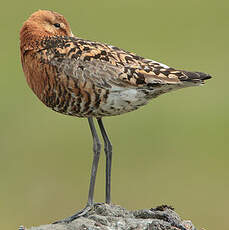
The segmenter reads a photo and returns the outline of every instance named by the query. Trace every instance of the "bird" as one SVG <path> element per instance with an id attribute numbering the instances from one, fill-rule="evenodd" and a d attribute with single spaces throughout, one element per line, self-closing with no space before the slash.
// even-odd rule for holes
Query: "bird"
<path id="1" fill-rule="evenodd" d="M 94 206 L 94 190 L 97 170 L 101 149 L 101 144 L 96 129 L 94 121 L 97 121 L 104 143 L 104 150 L 106 159 L 105 198 L 105 203 L 111 204 L 111 175 L 112 153 L 112 145 L 102 120 L 105 117 L 114 116 L 133 111 L 146 104 L 151 100 L 162 94 L 175 90 L 187 87 L 203 85 L 212 76 L 202 72 L 194 72 L 176 69 L 156 61 L 139 56 L 132 52 L 126 51 L 115 46 L 88 40 L 73 35 L 69 24 L 63 15 L 51 10 L 39 10 L 35 12 L 24 22 L 20 31 L 20 51 L 22 67 L 27 83 L 37 97 L 47 106 L 53 110 L 63 114 L 87 119 L 89 124 L 93 142 L 93 158 L 87 203 L 85 208 L 71 216 L 54 223 L 70 222 L 86 214 Z"/>

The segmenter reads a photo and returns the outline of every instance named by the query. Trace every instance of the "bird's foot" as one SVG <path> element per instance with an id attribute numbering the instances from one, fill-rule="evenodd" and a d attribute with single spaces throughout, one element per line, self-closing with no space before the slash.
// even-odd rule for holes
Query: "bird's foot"
<path id="1" fill-rule="evenodd" d="M 72 216 L 66 218 L 62 220 L 56 221 L 52 224 L 66 223 L 69 223 L 78 218 L 82 217 L 86 215 L 95 208 L 96 204 L 97 205 L 101 203 L 93 203 L 95 204 L 88 205 L 83 209 L 79 211 Z"/>
<path id="2" fill-rule="evenodd" d="M 53 224 L 65 223 L 69 223 L 76 219 L 85 215 L 90 211 L 92 210 L 94 205 L 93 204 L 89 206 L 88 204 L 84 209 L 83 209 L 79 211 L 73 215 L 64 219 L 57 221 L 56 220 Z"/>

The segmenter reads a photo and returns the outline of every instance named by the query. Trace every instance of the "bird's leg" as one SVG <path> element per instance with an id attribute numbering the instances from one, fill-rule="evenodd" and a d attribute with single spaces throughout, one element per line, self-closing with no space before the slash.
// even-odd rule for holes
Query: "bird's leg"
<path id="1" fill-rule="evenodd" d="M 106 156 L 106 203 L 109 204 L 110 204 L 111 200 L 111 194 L 110 196 L 111 190 L 111 173 L 112 155 L 112 145 L 109 139 L 105 129 L 101 118 L 98 118 L 97 120 L 99 125 L 104 142 L 104 149 Z"/>
<path id="2" fill-rule="evenodd" d="M 93 120 L 92 118 L 88 118 L 88 120 L 89 124 L 93 139 L 93 149 L 94 155 L 92 167 L 91 172 L 90 184 L 89 188 L 88 199 L 87 206 L 91 206 L 93 203 L 94 190 L 96 177 L 98 165 L 101 148 L 101 144 L 98 137 L 94 124 Z"/>
<path id="3" fill-rule="evenodd" d="M 82 210 L 79 211 L 72 216 L 59 221 L 54 222 L 53 224 L 62 223 L 69 223 L 78 218 L 85 215 L 88 211 L 90 211 L 93 205 L 93 200 L 95 183 L 98 165 L 101 148 L 101 144 L 94 125 L 93 119 L 91 117 L 87 119 L 89 120 L 88 121 L 90 128 L 93 140 L 93 152 L 94 154 L 92 166 L 91 173 L 90 183 L 88 197 L 88 201 L 86 207 Z"/>

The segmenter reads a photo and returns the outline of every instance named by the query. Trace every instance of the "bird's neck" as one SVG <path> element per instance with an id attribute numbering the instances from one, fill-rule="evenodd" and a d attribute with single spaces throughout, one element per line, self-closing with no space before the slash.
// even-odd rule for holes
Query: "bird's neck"
<path id="1" fill-rule="evenodd" d="M 46 37 L 50 35 L 41 31 L 35 24 L 31 23 L 24 23 L 24 24 L 20 32 L 20 46 L 21 52 L 25 52 L 31 50 L 38 50 L 43 47 L 41 47 L 41 41 Z"/>

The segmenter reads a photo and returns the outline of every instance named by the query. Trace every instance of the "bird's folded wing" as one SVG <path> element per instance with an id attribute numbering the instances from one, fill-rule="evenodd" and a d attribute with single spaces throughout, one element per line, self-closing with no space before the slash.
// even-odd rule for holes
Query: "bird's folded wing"
<path id="1" fill-rule="evenodd" d="M 72 38 L 60 38 L 55 40 L 55 42 L 49 41 L 45 43 L 46 47 L 41 52 L 45 52 L 50 64 L 56 67 L 60 73 L 79 80 L 86 80 L 93 81 L 94 84 L 100 87 L 110 87 L 114 86 L 133 87 L 157 87 L 166 84 L 180 84 L 181 82 L 179 78 L 183 75 L 182 71 L 178 71 L 163 64 L 147 59 L 141 57 L 113 46 Z"/>

